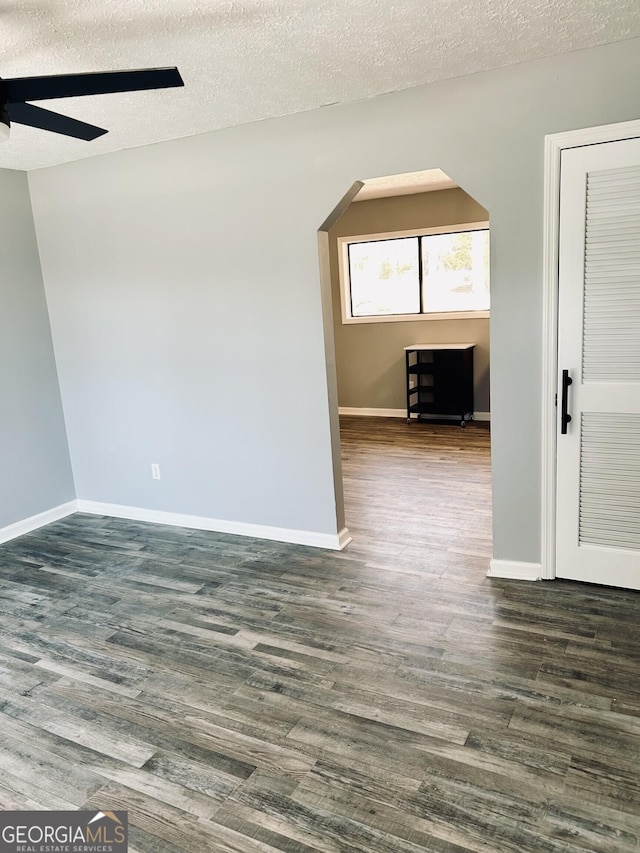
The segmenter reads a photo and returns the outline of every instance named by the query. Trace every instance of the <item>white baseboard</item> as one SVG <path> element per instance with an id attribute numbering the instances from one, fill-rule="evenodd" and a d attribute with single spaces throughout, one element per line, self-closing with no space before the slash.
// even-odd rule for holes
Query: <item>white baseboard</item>
<path id="1" fill-rule="evenodd" d="M 379 417 L 406 418 L 406 409 L 376 408 L 363 408 L 345 407 L 339 406 L 339 414 L 344 415 L 356 416 Z"/>
<path id="2" fill-rule="evenodd" d="M 375 417 L 383 417 L 402 418 L 406 419 L 407 414 L 406 409 L 344 407 L 340 406 L 338 411 L 340 415 Z M 486 422 L 490 422 L 490 412 L 474 412 L 473 419 L 477 421 Z"/>
<path id="3" fill-rule="evenodd" d="M 77 503 L 77 509 L 81 512 L 152 523 L 223 533 L 335 550 L 342 550 L 351 540 L 348 529 L 344 528 L 339 534 L 327 534 L 307 531 L 228 521 L 204 517 L 84 500 L 80 499 Z"/>
<path id="4" fill-rule="evenodd" d="M 353 542 L 353 537 L 351 536 L 348 528 L 344 527 L 338 535 L 339 550 L 343 550 L 352 540 Z"/>
<path id="5" fill-rule="evenodd" d="M 537 581 L 542 579 L 542 567 L 540 563 L 534 563 L 491 559 L 490 566 L 487 576 L 493 578 L 499 578 L 519 580 Z"/>
<path id="6" fill-rule="evenodd" d="M 4 543 L 21 536 L 73 514 L 77 511 L 77 501 L 71 501 L 12 524 L 0 529 L 0 544 Z"/>

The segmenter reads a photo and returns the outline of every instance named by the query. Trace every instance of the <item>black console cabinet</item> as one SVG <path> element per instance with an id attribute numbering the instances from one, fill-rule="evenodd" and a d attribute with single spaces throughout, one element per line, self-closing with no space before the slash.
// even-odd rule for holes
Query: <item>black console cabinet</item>
<path id="1" fill-rule="evenodd" d="M 412 417 L 422 420 L 439 417 L 458 420 L 461 426 L 465 426 L 467 421 L 473 418 L 474 406 L 473 363 L 473 352 L 475 344 L 467 343 L 445 344 L 436 344 L 424 343 L 405 347 L 406 361 L 407 419 L 409 424 Z"/>

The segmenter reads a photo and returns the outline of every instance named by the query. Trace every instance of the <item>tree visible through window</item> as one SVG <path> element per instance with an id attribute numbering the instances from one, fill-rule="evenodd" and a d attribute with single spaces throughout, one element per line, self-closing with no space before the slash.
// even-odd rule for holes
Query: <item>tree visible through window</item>
<path id="1" fill-rule="evenodd" d="M 348 243 L 348 250 L 351 314 L 353 318 L 395 315 L 482 311 L 489 310 L 489 229 L 481 229 Z"/>

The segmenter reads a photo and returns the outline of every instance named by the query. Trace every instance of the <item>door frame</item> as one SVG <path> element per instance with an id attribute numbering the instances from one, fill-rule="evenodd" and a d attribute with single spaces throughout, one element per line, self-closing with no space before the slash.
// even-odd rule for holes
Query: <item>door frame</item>
<path id="1" fill-rule="evenodd" d="M 559 232 L 561 155 L 563 150 L 577 147 L 640 137 L 640 120 L 624 122 L 546 135 L 544 141 L 544 185 L 543 252 L 542 373 L 542 415 L 541 552 L 542 579 L 550 580 L 556 577 L 556 449 L 557 410 L 556 403 L 557 385 Z"/>

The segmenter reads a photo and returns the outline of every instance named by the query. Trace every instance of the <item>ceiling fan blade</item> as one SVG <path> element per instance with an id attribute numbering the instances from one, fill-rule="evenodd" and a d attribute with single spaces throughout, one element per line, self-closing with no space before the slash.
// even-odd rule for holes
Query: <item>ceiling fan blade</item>
<path id="1" fill-rule="evenodd" d="M 88 73 L 7 79 L 5 81 L 8 104 L 30 101 L 133 91 L 185 86 L 177 67 Z"/>
<path id="2" fill-rule="evenodd" d="M 106 133 L 108 131 L 95 126 L 31 104 L 21 103 L 16 103 L 9 106 L 9 117 L 12 122 L 45 130 L 83 140 L 90 141 Z"/>

